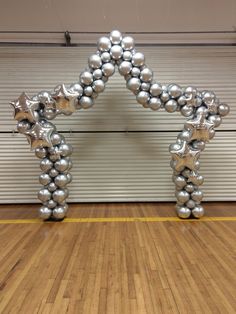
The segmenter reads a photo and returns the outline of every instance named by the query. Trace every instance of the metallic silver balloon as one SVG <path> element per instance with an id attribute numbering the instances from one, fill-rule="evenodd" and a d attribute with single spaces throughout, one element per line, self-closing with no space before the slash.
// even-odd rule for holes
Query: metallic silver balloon
<path id="1" fill-rule="evenodd" d="M 196 204 L 195 203 L 192 199 L 188 200 L 186 203 L 186 207 L 190 208 L 188 209 L 193 209 L 194 208 Z"/>
<path id="2" fill-rule="evenodd" d="M 17 125 L 17 129 L 19 133 L 24 133 L 31 128 L 31 123 L 30 125 L 29 121 L 25 120 L 20 120 L 22 121 L 19 121 Z"/>
<path id="3" fill-rule="evenodd" d="M 124 61 L 122 62 L 120 63 L 122 64 L 120 64 L 118 69 L 120 74 L 124 76 L 130 73 L 133 67 L 131 63 L 132 62 Z"/>
<path id="4" fill-rule="evenodd" d="M 187 141 L 187 142 L 191 140 L 192 132 L 189 130 L 183 130 L 180 134 L 179 132 L 178 139 L 184 140 L 182 141 Z"/>
<path id="5" fill-rule="evenodd" d="M 141 72 L 139 68 L 137 67 L 133 67 L 130 74 L 131 74 L 132 77 L 139 77 L 139 76 Z"/>
<path id="6" fill-rule="evenodd" d="M 91 55 L 88 60 L 88 62 L 89 66 L 93 69 L 99 69 L 102 65 L 102 60 L 100 56 L 96 54 L 92 55 Z"/>
<path id="7" fill-rule="evenodd" d="M 43 189 L 41 189 L 38 193 L 38 199 L 43 203 L 49 201 L 51 198 L 51 194 L 49 190 L 45 188 Z"/>
<path id="8" fill-rule="evenodd" d="M 200 190 L 196 190 L 192 192 L 191 197 L 193 200 L 197 202 L 201 202 L 203 198 L 203 192 Z"/>
<path id="9" fill-rule="evenodd" d="M 106 63 L 111 61 L 111 56 L 109 52 L 103 52 L 101 55 L 101 59 L 103 63 Z"/>
<path id="10" fill-rule="evenodd" d="M 101 37 L 98 41 L 97 45 L 99 50 L 102 52 L 109 51 L 111 48 L 112 44 L 109 38 L 105 37 Z"/>
<path id="11" fill-rule="evenodd" d="M 61 157 L 60 151 L 59 150 L 57 146 L 55 147 L 53 147 L 49 152 L 49 159 L 53 162 L 54 162 L 60 159 Z"/>
<path id="12" fill-rule="evenodd" d="M 192 214 L 195 218 L 199 218 L 203 216 L 204 214 L 204 208 L 202 206 L 198 205 L 192 210 Z"/>
<path id="13" fill-rule="evenodd" d="M 204 180 L 204 177 L 193 171 L 191 172 L 189 172 L 188 178 L 188 182 L 192 182 L 193 184 L 198 186 L 203 184 Z"/>
<path id="14" fill-rule="evenodd" d="M 190 183 L 189 183 L 185 186 L 185 190 L 189 193 L 192 193 L 194 190 L 194 185 Z"/>
<path id="15" fill-rule="evenodd" d="M 55 219 L 59 220 L 64 218 L 65 216 L 65 210 L 63 206 L 60 206 L 56 207 L 54 210 L 53 208 L 53 212 L 52 214 Z"/>
<path id="16" fill-rule="evenodd" d="M 129 36 L 127 36 L 123 38 L 121 42 L 121 45 L 124 50 L 130 50 L 134 49 L 134 39 L 131 37 Z"/>
<path id="17" fill-rule="evenodd" d="M 83 94 L 83 87 L 80 85 L 82 84 L 76 83 L 72 84 L 71 84 L 69 88 L 69 91 L 73 93 L 78 95 L 78 97 L 81 97 Z"/>
<path id="18" fill-rule="evenodd" d="M 36 101 L 31 99 L 24 93 L 22 93 L 18 99 L 10 103 L 13 107 L 14 109 L 14 116 L 15 120 L 21 121 L 22 120 L 28 120 L 33 123 L 39 120 L 39 116 L 37 111 L 39 107 L 39 102 L 37 99 Z"/>
<path id="19" fill-rule="evenodd" d="M 57 185 L 53 182 L 49 183 L 49 185 L 47 187 L 47 188 L 50 192 L 54 192 L 57 188 Z"/>
<path id="20" fill-rule="evenodd" d="M 57 190 L 53 192 L 52 196 L 54 201 L 58 203 L 59 203 L 63 202 L 66 198 L 66 194 L 64 190 L 62 189 L 57 189 Z"/>
<path id="21" fill-rule="evenodd" d="M 182 191 L 176 192 L 176 197 L 179 202 L 183 204 L 187 202 L 190 198 L 190 195 L 187 191 L 183 190 Z"/>
<path id="22" fill-rule="evenodd" d="M 230 109 L 228 105 L 223 103 L 219 104 L 218 108 L 218 112 L 220 116 L 225 116 L 229 113 Z"/>
<path id="23" fill-rule="evenodd" d="M 123 53 L 123 50 L 120 45 L 114 45 L 113 47 L 112 45 L 110 52 L 112 59 L 117 60 L 118 60 L 122 57 Z"/>
<path id="24" fill-rule="evenodd" d="M 124 51 L 123 54 L 122 59 L 123 57 L 123 60 L 127 61 L 131 61 L 132 57 L 132 52 L 130 51 Z"/>
<path id="25" fill-rule="evenodd" d="M 127 88 L 133 92 L 135 92 L 139 90 L 141 86 L 141 82 L 140 79 L 136 78 L 132 78 L 128 80 L 127 84 Z"/>
<path id="26" fill-rule="evenodd" d="M 44 147 L 40 147 L 35 149 L 35 153 L 36 157 L 40 158 L 41 159 L 45 158 L 47 155 L 47 149 Z"/>
<path id="27" fill-rule="evenodd" d="M 102 69 L 103 74 L 107 77 L 109 77 L 113 75 L 115 71 L 115 68 L 113 64 L 109 62 L 110 63 L 107 63 L 103 64 Z"/>
<path id="28" fill-rule="evenodd" d="M 196 140 L 192 142 L 192 145 L 194 149 L 202 150 L 202 152 L 205 148 L 205 142 L 204 141 L 200 141 Z"/>
<path id="29" fill-rule="evenodd" d="M 185 177 L 184 177 L 180 175 L 179 175 L 175 177 L 174 180 L 175 185 L 180 188 L 184 188 L 185 187 L 187 183 Z"/>
<path id="30" fill-rule="evenodd" d="M 192 115 L 194 111 L 193 107 L 186 105 L 184 105 L 180 110 L 181 114 L 186 117 L 188 117 Z"/>
<path id="31" fill-rule="evenodd" d="M 59 175 L 55 177 L 54 181 L 57 186 L 61 188 L 65 187 L 67 185 L 68 181 L 68 176 L 65 174 L 59 174 Z"/>
<path id="32" fill-rule="evenodd" d="M 93 89 L 92 86 L 86 86 L 84 89 L 84 95 L 90 97 L 91 97 L 93 93 Z"/>
<path id="33" fill-rule="evenodd" d="M 162 86 L 160 84 L 156 83 L 155 83 L 151 85 L 150 90 L 151 95 L 155 97 L 160 96 L 162 92 Z"/>
<path id="34" fill-rule="evenodd" d="M 73 149 L 71 145 L 69 144 L 61 144 L 58 149 L 59 149 L 61 156 L 66 157 L 71 155 L 73 151 Z"/>
<path id="35" fill-rule="evenodd" d="M 54 168 L 52 168 L 49 172 L 50 177 L 54 178 L 55 177 L 60 173 Z"/>
<path id="36" fill-rule="evenodd" d="M 87 109 L 93 106 L 94 103 L 92 98 L 87 96 L 82 96 L 79 100 L 79 104 L 81 105 L 83 109 Z"/>
<path id="37" fill-rule="evenodd" d="M 62 172 L 63 172 L 68 169 L 69 164 L 67 159 L 63 158 L 55 162 L 54 166 L 57 171 Z"/>
<path id="38" fill-rule="evenodd" d="M 58 133 L 53 133 L 51 136 L 51 141 L 53 146 L 60 144 L 64 139 L 64 137 Z"/>
<path id="39" fill-rule="evenodd" d="M 143 82 L 141 85 L 140 89 L 143 91 L 149 91 L 150 87 L 150 83 Z"/>
<path id="40" fill-rule="evenodd" d="M 220 125 L 222 121 L 222 118 L 218 115 L 210 115 L 208 118 L 209 121 L 214 124 L 215 127 L 221 126 Z"/>
<path id="41" fill-rule="evenodd" d="M 40 163 L 40 167 L 43 172 L 48 172 L 51 168 L 52 170 L 53 164 L 53 162 L 47 158 L 44 158 Z"/>
<path id="42" fill-rule="evenodd" d="M 41 173 L 43 174 L 40 174 L 39 178 L 39 182 L 43 185 L 45 185 L 45 186 L 49 184 L 52 180 L 49 174 L 45 173 Z"/>
<path id="43" fill-rule="evenodd" d="M 100 93 L 104 91 L 105 87 L 105 86 L 104 82 L 100 79 L 99 80 L 95 80 L 92 86 L 93 90 L 97 93 Z"/>
<path id="44" fill-rule="evenodd" d="M 113 45 L 119 45 L 122 39 L 122 33 L 121 35 L 120 31 L 116 30 L 113 30 L 110 34 L 109 38 Z"/>
<path id="45" fill-rule="evenodd" d="M 176 84 L 172 84 L 168 86 L 168 92 L 171 97 L 171 98 L 175 98 L 175 99 L 181 96 L 182 94 L 182 90 L 180 86 Z"/>
<path id="46" fill-rule="evenodd" d="M 52 120 L 56 117 L 57 113 L 56 109 L 48 108 L 44 108 L 44 109 L 42 113 L 43 117 L 44 117 L 49 120 Z"/>
<path id="47" fill-rule="evenodd" d="M 101 69 L 95 69 L 97 70 L 93 71 L 93 76 L 95 80 L 101 79 L 103 74 Z"/>
<path id="48" fill-rule="evenodd" d="M 56 207 L 57 206 L 57 202 L 55 202 L 55 201 L 51 199 L 52 200 L 50 200 L 43 204 L 50 209 L 52 209 Z"/>
<path id="49" fill-rule="evenodd" d="M 153 73 L 149 68 L 145 68 L 141 71 L 140 75 L 140 79 L 144 82 L 150 82 L 152 81 Z"/>
<path id="50" fill-rule="evenodd" d="M 67 178 L 67 184 L 71 183 L 72 181 L 72 175 L 69 173 L 66 174 Z"/>
<path id="51" fill-rule="evenodd" d="M 166 111 L 171 113 L 176 111 L 178 107 L 178 103 L 173 99 L 171 99 L 166 102 L 164 107 Z"/>
<path id="52" fill-rule="evenodd" d="M 143 66 L 145 63 L 145 57 L 143 53 L 137 52 L 132 56 L 132 63 L 134 66 L 139 67 Z"/>
<path id="53" fill-rule="evenodd" d="M 202 97 L 203 101 L 206 105 L 208 105 L 212 104 L 215 100 L 215 95 L 214 93 L 209 91 L 206 91 L 202 93 Z"/>
<path id="54" fill-rule="evenodd" d="M 149 101 L 149 105 L 152 110 L 159 110 L 157 109 L 161 108 L 161 100 L 159 98 L 155 97 L 151 97 Z"/>
<path id="55" fill-rule="evenodd" d="M 52 213 L 51 209 L 45 206 L 43 206 L 39 208 L 39 217 L 44 220 L 46 220 L 50 218 L 52 214 Z"/>
<path id="56" fill-rule="evenodd" d="M 163 102 L 166 103 L 170 98 L 169 94 L 167 93 L 169 92 L 163 91 L 160 97 Z"/>
<path id="57" fill-rule="evenodd" d="M 177 207 L 177 215 L 181 218 L 185 219 L 189 218 L 191 214 L 191 210 L 188 208 L 184 206 L 180 206 L 182 207 Z"/>
<path id="58" fill-rule="evenodd" d="M 140 91 L 137 95 L 136 98 L 138 103 L 142 104 L 143 105 L 148 104 L 150 98 L 150 94 L 149 93 L 144 91 Z"/>
<path id="59" fill-rule="evenodd" d="M 93 77 L 92 73 L 89 72 L 89 71 L 85 71 L 81 73 L 80 76 L 80 82 L 85 85 L 91 85 L 93 82 Z"/>
<path id="60" fill-rule="evenodd" d="M 48 126 L 44 123 L 43 125 L 40 120 L 40 122 L 36 122 L 32 127 L 32 128 L 25 132 L 25 134 L 30 144 L 32 149 L 36 149 L 38 147 L 50 147 L 52 146 L 51 139 L 51 135 L 53 132 L 54 131 L 54 127 Z"/>
<path id="61" fill-rule="evenodd" d="M 180 106 L 184 106 L 186 103 L 186 99 L 185 95 L 180 96 L 177 100 L 177 101 Z M 190 107 L 192 106 L 187 106 Z"/>

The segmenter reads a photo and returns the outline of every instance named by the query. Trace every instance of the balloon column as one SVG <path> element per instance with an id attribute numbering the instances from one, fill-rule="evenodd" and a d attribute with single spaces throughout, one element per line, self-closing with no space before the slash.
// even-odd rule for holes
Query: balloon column
<path id="1" fill-rule="evenodd" d="M 203 182 L 203 177 L 198 173 L 200 152 L 204 150 L 206 142 L 213 138 L 215 133 L 214 128 L 220 126 L 223 116 L 228 114 L 230 108 L 226 104 L 220 103 L 213 92 L 205 91 L 200 92 L 194 87 L 181 88 L 177 83 L 165 86 L 153 81 L 153 71 L 146 66 L 144 53 L 136 51 L 133 38 L 129 36 L 123 36 L 119 31 L 115 30 L 110 33 L 109 37 L 103 37 L 98 40 L 96 53 L 90 56 L 88 60 L 88 68 L 80 74 L 79 81 L 66 88 L 63 84 L 56 87 L 53 92 L 44 91 L 30 98 L 24 93 L 16 100 L 11 103 L 14 108 L 14 116 L 18 123 L 17 128 L 19 132 L 25 134 L 37 157 L 41 159 L 40 166 L 42 171 L 39 180 L 43 187 L 38 193 L 38 197 L 43 204 L 39 211 L 41 218 L 45 220 L 50 219 L 60 220 L 65 217 L 68 206 L 66 202 L 69 192 L 66 186 L 71 182 L 72 178 L 69 172 L 72 166 L 70 157 L 72 153 L 72 147 L 66 143 L 64 137 L 57 132 L 55 125 L 47 120 L 52 120 L 59 114 L 70 115 L 78 109 L 87 109 L 93 106 L 95 100 L 99 93 L 103 92 L 109 77 L 113 75 L 117 66 L 120 74 L 124 77 L 128 89 L 135 95 L 137 102 L 145 108 L 153 110 L 163 109 L 170 113 L 178 111 L 187 118 L 183 131 L 179 134 L 175 144 L 170 145 L 170 152 L 172 157 L 171 166 L 174 172 L 173 179 L 176 187 L 177 209 L 178 217 L 187 218 L 191 215 L 197 218 L 203 216 L 204 212 L 203 208 L 200 204 L 204 195 L 199 187 Z"/>

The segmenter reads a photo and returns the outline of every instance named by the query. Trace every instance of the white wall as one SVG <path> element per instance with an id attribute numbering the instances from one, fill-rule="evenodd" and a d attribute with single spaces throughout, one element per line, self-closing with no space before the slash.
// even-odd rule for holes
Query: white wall
<path id="1" fill-rule="evenodd" d="M 0 31 L 63 31 L 67 30 L 81 32 L 108 32 L 116 27 L 122 31 L 129 32 L 196 31 L 232 31 L 236 25 L 236 0 L 194 0 L 136 0 L 130 1 L 124 0 L 116 1 L 102 0 L 98 1 L 58 0 L 0 0 Z"/>

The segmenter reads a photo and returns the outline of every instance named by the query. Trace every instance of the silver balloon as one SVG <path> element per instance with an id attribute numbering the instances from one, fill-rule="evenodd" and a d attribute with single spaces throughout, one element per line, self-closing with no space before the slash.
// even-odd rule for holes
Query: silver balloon
<path id="1" fill-rule="evenodd" d="M 38 121 L 39 117 L 37 110 L 39 107 L 39 102 L 37 99 L 36 101 L 31 99 L 24 93 L 22 93 L 18 99 L 10 103 L 13 106 L 14 110 L 14 118 L 19 121 L 22 120 L 28 120 L 33 123 L 37 121 Z"/>
<path id="2" fill-rule="evenodd" d="M 60 159 L 61 157 L 60 151 L 59 150 L 57 146 L 55 147 L 53 147 L 49 153 L 49 159 L 53 162 L 54 162 Z"/>
<path id="3" fill-rule="evenodd" d="M 53 182 L 49 183 L 49 184 L 47 188 L 50 192 L 54 192 L 57 188 L 57 185 Z"/>
<path id="4" fill-rule="evenodd" d="M 56 117 L 57 113 L 56 109 L 48 108 L 44 108 L 44 109 L 42 113 L 43 117 L 44 117 L 49 120 L 52 120 Z"/>
<path id="5" fill-rule="evenodd" d="M 40 163 L 40 167 L 42 171 L 47 172 L 53 167 L 53 165 L 52 160 L 51 162 L 48 158 L 44 158 Z"/>
<path id="6" fill-rule="evenodd" d="M 171 98 L 177 98 L 181 96 L 182 94 L 182 90 L 180 86 L 175 84 L 172 84 L 168 86 L 168 93 L 170 94 Z"/>
<path id="7" fill-rule="evenodd" d="M 101 55 L 101 59 L 103 63 L 105 63 L 110 62 L 111 58 L 111 56 L 109 52 L 103 52 Z"/>
<path id="8" fill-rule="evenodd" d="M 193 191 L 191 195 L 191 197 L 194 201 L 199 202 L 201 202 L 203 198 L 203 192 L 200 190 L 195 190 L 197 191 Z"/>
<path id="9" fill-rule="evenodd" d="M 203 184 L 204 180 L 204 177 L 193 171 L 189 173 L 188 178 L 188 182 L 192 182 L 194 184 L 198 186 Z"/>
<path id="10" fill-rule="evenodd" d="M 86 86 L 84 89 L 84 95 L 90 97 L 91 97 L 93 93 L 93 89 L 92 86 Z"/>
<path id="11" fill-rule="evenodd" d="M 100 93 L 104 91 L 105 87 L 105 85 L 103 81 L 101 80 L 95 80 L 92 86 L 93 90 L 97 93 Z"/>
<path id="12" fill-rule="evenodd" d="M 149 101 L 149 105 L 152 110 L 159 110 L 157 109 L 161 108 L 161 100 L 159 98 L 155 97 L 151 97 Z"/>
<path id="13" fill-rule="evenodd" d="M 169 94 L 165 91 L 163 91 L 160 97 L 161 99 L 164 103 L 168 101 L 170 98 Z"/>
<path id="14" fill-rule="evenodd" d="M 104 65 L 103 63 L 102 70 L 103 74 L 107 77 L 109 77 L 113 75 L 115 71 L 115 68 L 113 64 L 111 63 L 105 63 Z"/>
<path id="15" fill-rule="evenodd" d="M 60 173 L 54 168 L 52 168 L 49 172 L 50 177 L 54 178 L 55 177 Z"/>
<path id="16" fill-rule="evenodd" d="M 110 52 L 112 59 L 117 60 L 118 60 L 122 57 L 123 53 L 123 48 L 122 50 L 121 46 L 117 45 L 113 45 L 110 51 Z"/>
<path id="17" fill-rule="evenodd" d="M 67 178 L 67 182 L 68 184 L 72 182 L 72 175 L 69 173 L 66 174 Z"/>
<path id="18" fill-rule="evenodd" d="M 128 80 L 127 84 L 127 88 L 133 92 L 134 92 L 138 91 L 141 85 L 141 81 L 137 78 L 132 78 Z"/>
<path id="19" fill-rule="evenodd" d="M 120 62 L 122 63 L 120 64 L 118 69 L 120 74 L 124 76 L 130 73 L 132 69 L 133 68 L 131 63 L 127 61 L 122 61 L 124 62 Z"/>
<path id="20" fill-rule="evenodd" d="M 177 101 L 180 106 L 184 106 L 186 103 L 186 99 L 185 95 L 180 96 L 177 100 Z M 192 106 L 187 106 L 190 107 Z"/>
<path id="21" fill-rule="evenodd" d="M 52 196 L 54 201 L 58 203 L 59 203 L 63 202 L 66 198 L 66 192 L 62 189 L 57 189 L 57 190 L 53 192 Z"/>
<path id="22" fill-rule="evenodd" d="M 43 206 L 39 208 L 39 217 L 44 220 L 46 220 L 50 218 L 52 214 L 52 213 L 51 209 L 47 208 L 49 207 Z"/>
<path id="23" fill-rule="evenodd" d="M 56 176 L 54 180 L 55 184 L 59 187 L 62 188 L 66 186 L 68 182 L 68 176 L 64 174 L 59 174 L 61 175 Z"/>
<path id="24" fill-rule="evenodd" d="M 109 38 L 105 37 L 101 37 L 98 41 L 97 45 L 99 50 L 102 52 L 109 51 L 111 48 L 112 44 Z"/>
<path id="25" fill-rule="evenodd" d="M 189 193 L 192 193 L 194 190 L 194 185 L 190 183 L 189 183 L 185 186 L 185 190 Z"/>
<path id="26" fill-rule="evenodd" d="M 50 147 L 52 146 L 51 139 L 51 134 L 53 133 L 54 129 L 54 127 L 44 124 L 41 123 L 41 120 L 40 122 L 36 122 L 32 127 L 32 128 L 25 132 L 25 133 L 30 144 L 32 149 L 36 149 L 38 147 Z"/>
<path id="27" fill-rule="evenodd" d="M 101 79 L 103 74 L 102 75 L 102 70 L 100 69 L 95 69 L 97 70 L 93 71 L 93 76 L 95 80 Z"/>
<path id="28" fill-rule="evenodd" d="M 122 59 L 123 57 L 123 60 L 127 61 L 131 61 L 132 57 L 132 52 L 130 51 L 124 51 L 123 54 Z"/>
<path id="29" fill-rule="evenodd" d="M 87 109 L 93 106 L 94 102 L 93 104 L 93 99 L 90 97 L 86 96 L 82 96 L 79 100 L 79 104 L 81 105 L 83 109 Z"/>
<path id="30" fill-rule="evenodd" d="M 71 160 L 68 160 L 68 167 L 67 171 L 69 171 L 73 166 L 73 164 Z"/>
<path id="31" fill-rule="evenodd" d="M 180 139 L 184 141 L 188 141 L 187 142 L 191 140 L 192 132 L 189 130 L 184 130 L 178 135 L 178 139 Z"/>
<path id="32" fill-rule="evenodd" d="M 113 45 L 117 45 L 120 44 L 120 43 L 122 39 L 122 33 L 121 35 L 120 31 L 116 30 L 113 30 L 110 34 L 109 38 Z"/>
<path id="33" fill-rule="evenodd" d="M 180 188 L 184 188 L 185 187 L 187 183 L 185 177 L 184 177 L 180 175 L 179 175 L 175 177 L 174 180 L 175 185 Z"/>
<path id="34" fill-rule="evenodd" d="M 220 103 L 222 104 L 219 104 L 218 108 L 218 112 L 220 116 L 225 116 L 229 113 L 230 109 L 228 105 L 226 104 Z"/>
<path id="35" fill-rule="evenodd" d="M 203 216 L 204 214 L 204 208 L 202 206 L 198 205 L 192 210 L 192 214 L 195 218 L 199 218 Z"/>
<path id="36" fill-rule="evenodd" d="M 55 162 L 54 166 L 56 170 L 60 171 L 58 172 L 63 172 L 68 169 L 69 164 L 67 159 L 63 158 Z"/>
<path id="37" fill-rule="evenodd" d="M 143 105 L 148 104 L 150 98 L 150 94 L 149 93 L 144 91 L 140 91 L 137 95 L 136 98 L 138 103 L 142 104 Z"/>
<path id="38" fill-rule="evenodd" d="M 183 204 L 187 202 L 190 198 L 190 195 L 187 191 L 183 190 L 182 191 L 176 192 L 176 197 L 179 202 Z"/>
<path id="39" fill-rule="evenodd" d="M 188 117 L 192 115 L 194 111 L 193 107 L 186 105 L 184 105 L 181 109 L 180 111 L 183 116 Z"/>
<path id="40" fill-rule="evenodd" d="M 78 97 L 81 97 L 83 94 L 83 86 L 82 88 L 81 84 L 77 83 L 73 83 L 75 84 L 70 85 L 69 90 L 70 91 L 73 93 L 78 95 Z"/>
<path id="41" fill-rule="evenodd" d="M 131 71 L 131 76 L 134 77 L 139 77 L 139 76 L 141 72 L 139 68 L 137 67 L 133 67 Z"/>
<path id="42" fill-rule="evenodd" d="M 47 186 L 45 185 L 47 185 L 52 181 L 50 175 L 46 173 L 42 173 L 41 175 L 40 173 L 39 180 L 40 184 Z"/>
<path id="43" fill-rule="evenodd" d="M 132 64 L 137 67 L 139 67 L 143 66 L 145 62 L 145 58 L 144 54 L 143 54 L 139 52 L 135 53 L 132 57 Z"/>
<path id="44" fill-rule="evenodd" d="M 218 115 L 210 115 L 208 118 L 209 121 L 214 124 L 215 127 L 221 126 L 220 125 L 222 121 L 222 118 Z"/>
<path id="45" fill-rule="evenodd" d="M 102 61 L 100 56 L 96 54 L 95 54 L 91 56 L 90 55 L 88 62 L 89 66 L 93 69 L 99 69 L 102 65 Z"/>
<path id="46" fill-rule="evenodd" d="M 191 198 L 190 200 L 186 202 L 186 206 L 190 209 L 193 209 L 194 208 L 196 204 L 195 203 Z"/>
<path id="47" fill-rule="evenodd" d="M 65 216 L 65 210 L 63 206 L 59 206 L 54 209 L 53 210 L 53 216 L 54 218 L 59 220 L 64 218 Z"/>
<path id="48" fill-rule="evenodd" d="M 153 75 L 152 71 L 148 68 L 146 68 L 142 70 L 140 74 L 140 79 L 144 82 L 151 82 L 152 80 Z"/>
<path id="49" fill-rule="evenodd" d="M 207 91 L 205 92 L 203 92 L 202 95 L 203 102 L 207 105 L 208 105 L 212 104 L 215 100 L 215 94 L 213 92 Z"/>
<path id="50" fill-rule="evenodd" d="M 24 133 L 28 130 L 30 129 L 31 125 L 27 120 L 23 120 L 19 121 L 17 125 L 17 129 L 19 133 Z"/>
<path id="51" fill-rule="evenodd" d="M 69 144 L 61 144 L 58 149 L 59 149 L 61 156 L 66 157 L 71 155 L 73 151 L 73 149 L 71 145 Z"/>
<path id="52" fill-rule="evenodd" d="M 191 214 L 191 210 L 189 208 L 182 206 L 181 207 L 177 207 L 177 215 L 181 218 L 185 219 L 189 218 Z"/>
<path id="53" fill-rule="evenodd" d="M 81 73 L 80 76 L 80 80 L 82 84 L 87 85 L 91 85 L 93 81 L 93 77 L 92 73 L 88 72 L 89 71 L 85 71 Z"/>
<path id="54" fill-rule="evenodd" d="M 132 37 L 128 36 L 127 36 L 123 38 L 121 42 L 121 45 L 124 50 L 130 50 L 134 49 L 134 39 Z"/>
<path id="55" fill-rule="evenodd" d="M 42 189 L 38 192 L 38 196 L 39 200 L 43 203 L 49 201 L 51 198 L 51 194 L 49 190 L 47 189 Z"/>
<path id="56" fill-rule="evenodd" d="M 41 159 L 45 158 L 47 155 L 47 149 L 43 147 L 40 147 L 35 149 L 35 153 L 36 157 L 37 157 Z"/>
<path id="57" fill-rule="evenodd" d="M 140 89 L 143 91 L 149 91 L 150 87 L 150 83 L 143 82 L 141 85 Z"/>
<path id="58" fill-rule="evenodd" d="M 48 207 L 50 209 L 52 209 L 56 207 L 57 205 L 57 204 L 54 200 L 50 199 L 52 200 L 47 201 L 44 205 Z"/>
<path id="59" fill-rule="evenodd" d="M 53 133 L 51 136 L 51 141 L 53 146 L 60 144 L 64 139 L 64 137 L 58 133 Z"/>
<path id="60" fill-rule="evenodd" d="M 156 97 L 161 95 L 162 91 L 162 86 L 160 85 L 161 84 L 155 83 L 151 85 L 150 90 L 151 95 Z"/>
<path id="61" fill-rule="evenodd" d="M 198 149 L 203 151 L 205 148 L 205 142 L 204 141 L 200 141 L 196 140 L 192 142 L 192 145 L 194 149 Z"/>
<path id="62" fill-rule="evenodd" d="M 169 100 L 165 103 L 165 107 L 164 105 L 166 111 L 171 113 L 176 111 L 178 107 L 178 103 L 173 99 Z"/>

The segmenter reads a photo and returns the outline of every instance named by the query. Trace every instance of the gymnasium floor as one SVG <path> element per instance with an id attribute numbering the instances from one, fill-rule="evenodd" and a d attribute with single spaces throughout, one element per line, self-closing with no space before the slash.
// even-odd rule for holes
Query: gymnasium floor
<path id="1" fill-rule="evenodd" d="M 190 313 L 236 313 L 236 263 L 235 259 L 236 247 L 236 203 L 205 203 L 206 217 L 200 220 L 183 221 L 175 217 L 174 203 L 71 204 L 67 221 L 58 223 L 43 223 L 37 219 L 37 209 L 39 205 L 0 205 L 0 313 L 55 313 L 98 314 Z"/>

